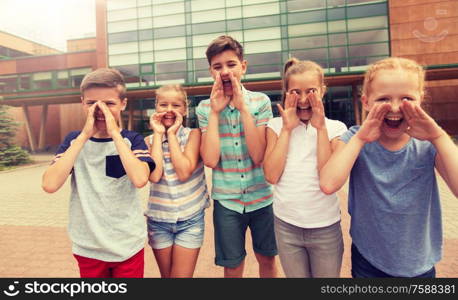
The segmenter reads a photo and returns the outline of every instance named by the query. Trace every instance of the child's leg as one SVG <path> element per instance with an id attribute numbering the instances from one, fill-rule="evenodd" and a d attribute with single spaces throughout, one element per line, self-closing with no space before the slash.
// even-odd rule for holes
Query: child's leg
<path id="1" fill-rule="evenodd" d="M 161 274 L 161 278 L 170 278 L 171 271 L 172 265 L 172 248 L 174 241 L 174 224 L 153 221 L 151 218 L 147 218 L 148 238 L 148 242 L 152 249 Z"/>
<path id="2" fill-rule="evenodd" d="M 140 251 L 130 258 L 122 262 L 116 263 L 112 263 L 113 266 L 112 271 L 112 278 L 144 278 L 144 249 L 141 249 Z"/>
<path id="3" fill-rule="evenodd" d="M 80 272 L 80 278 L 111 278 L 112 276 L 110 268 L 110 263 L 95 259 L 85 257 L 74 254 L 75 259 L 77 260 Z"/>
<path id="4" fill-rule="evenodd" d="M 213 219 L 214 223 L 215 249 L 216 256 L 215 259 L 215 264 L 225 267 L 224 273 L 226 277 L 243 277 L 244 260 L 246 255 L 245 244 L 245 236 L 248 224 L 248 219 L 247 214 L 239 214 L 238 212 L 232 211 L 224 207 L 216 200 L 214 203 Z"/>
<path id="5" fill-rule="evenodd" d="M 321 228 L 304 229 L 307 231 L 307 234 L 311 238 L 306 242 L 309 255 L 312 277 L 316 278 L 321 277 L 330 277 L 335 278 L 340 277 L 340 273 L 342 262 L 342 258 L 344 250 L 343 240 L 340 222 Z"/>
<path id="6" fill-rule="evenodd" d="M 173 246 L 171 246 L 166 248 L 160 249 L 152 249 L 157 263 L 159 268 L 160 272 L 162 278 L 170 278 L 171 276 L 172 260 Z"/>
<path id="7" fill-rule="evenodd" d="M 196 216 L 184 221 L 178 222 L 177 225 L 177 231 L 175 235 L 175 239 L 172 254 L 171 278 L 175 278 L 179 277 L 192 278 L 200 249 L 203 243 L 205 228 L 204 218 L 205 214 L 202 212 Z"/>
<path id="8" fill-rule="evenodd" d="M 287 278 L 307 278 L 311 277 L 309 258 L 303 239 L 304 229 L 287 223 L 276 217 L 274 217 L 274 224 L 276 241 L 280 260 L 284 273 Z"/>
<path id="9" fill-rule="evenodd" d="M 275 258 L 278 252 L 277 251 L 274 228 L 274 218 L 272 204 L 252 212 L 248 213 L 249 217 L 249 225 L 252 237 L 253 247 L 259 266 L 260 278 L 270 278 L 277 277 L 277 270 Z"/>

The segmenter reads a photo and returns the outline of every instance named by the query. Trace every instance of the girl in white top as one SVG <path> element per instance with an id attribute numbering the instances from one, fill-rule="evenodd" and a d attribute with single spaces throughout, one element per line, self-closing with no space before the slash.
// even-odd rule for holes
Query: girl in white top
<path id="1" fill-rule="evenodd" d="M 323 69 L 316 63 L 309 61 L 300 61 L 293 58 L 285 63 L 283 81 L 283 107 L 277 104 L 281 117 L 270 119 L 267 130 L 267 144 L 264 162 L 264 170 L 267 181 L 274 185 L 274 198 L 273 207 L 275 218 L 275 232 L 280 260 L 286 277 L 339 277 L 343 251 L 343 242 L 340 224 L 340 211 L 339 200 L 335 194 L 327 195 L 320 190 L 318 173 L 329 158 L 338 137 L 348 129 L 342 122 L 325 118 L 322 100 L 325 90 Z"/>

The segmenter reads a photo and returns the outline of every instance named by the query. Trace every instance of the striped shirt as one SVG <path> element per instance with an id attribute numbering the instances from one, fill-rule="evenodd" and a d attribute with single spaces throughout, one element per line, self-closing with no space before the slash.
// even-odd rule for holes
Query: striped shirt
<path id="1" fill-rule="evenodd" d="M 212 198 L 219 201 L 226 208 L 240 213 L 254 211 L 269 205 L 272 203 L 272 193 L 271 186 L 266 182 L 263 171 L 262 166 L 255 166 L 249 155 L 240 114 L 240 111 L 229 105 L 220 113 L 219 122 L 219 135 L 220 139 L 221 155 L 217 165 L 213 170 L 212 175 Z M 249 91 L 242 87 L 244 98 L 246 103 L 257 126 L 265 126 L 272 117 L 271 102 L 267 95 L 262 93 Z M 201 130 L 205 134 L 208 124 L 208 117 L 211 110 L 209 98 L 200 102 L 196 110 Z"/>
<path id="2" fill-rule="evenodd" d="M 179 180 L 171 160 L 169 145 L 164 134 L 162 143 L 163 157 L 163 174 L 159 182 L 155 183 L 151 183 L 148 206 L 145 215 L 157 222 L 175 223 L 179 221 L 187 220 L 197 215 L 210 205 L 205 179 L 203 162 L 200 160 L 196 168 L 188 180 L 184 182 Z M 176 135 L 181 149 L 183 151 L 187 143 L 191 130 L 191 128 L 181 126 L 178 130 Z M 150 144 L 152 144 L 153 138 L 153 134 L 150 137 Z"/>

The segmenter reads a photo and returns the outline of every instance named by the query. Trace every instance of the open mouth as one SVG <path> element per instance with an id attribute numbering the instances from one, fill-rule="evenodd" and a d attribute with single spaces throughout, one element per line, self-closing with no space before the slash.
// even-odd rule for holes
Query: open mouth
<path id="1" fill-rule="evenodd" d="M 310 112 L 312 111 L 312 107 L 311 106 L 305 107 L 299 107 L 298 105 L 297 110 L 299 112 L 303 112 L 301 111 L 306 112 L 304 111 Z"/>
<path id="2" fill-rule="evenodd" d="M 222 81 L 223 85 L 223 88 L 226 89 L 232 89 L 232 84 L 230 80 L 224 80 Z"/>
<path id="3" fill-rule="evenodd" d="M 399 117 L 388 117 L 384 119 L 384 123 L 390 128 L 395 129 L 399 128 L 399 127 L 402 123 L 403 122 L 403 118 Z"/>

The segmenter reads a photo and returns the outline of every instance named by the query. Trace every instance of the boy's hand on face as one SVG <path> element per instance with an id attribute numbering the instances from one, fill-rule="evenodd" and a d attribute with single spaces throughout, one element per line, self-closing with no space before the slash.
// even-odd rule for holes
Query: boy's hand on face
<path id="1" fill-rule="evenodd" d="M 432 141 L 436 139 L 445 134 L 444 130 L 423 110 L 420 106 L 408 101 L 404 101 L 400 107 L 400 108 L 409 127 L 407 128 L 406 133 L 412 137 L 416 138 L 420 140 L 425 140 Z"/>
<path id="2" fill-rule="evenodd" d="M 235 108 L 241 112 L 246 111 L 248 110 L 247 106 L 244 100 L 243 92 L 242 91 L 240 82 L 237 79 L 233 74 L 232 72 L 229 72 L 229 77 L 231 81 L 233 95 L 232 93 L 232 102 Z"/>
<path id="3" fill-rule="evenodd" d="M 159 134 L 160 135 L 164 134 L 166 130 L 164 125 L 162 123 L 162 119 L 166 112 L 158 113 L 157 112 L 150 116 L 150 118 L 149 123 L 151 128 L 155 134 Z"/>
<path id="4" fill-rule="evenodd" d="M 300 121 L 297 115 L 297 104 L 299 97 L 295 92 L 290 93 L 288 92 L 286 93 L 285 104 L 285 109 L 283 109 L 281 105 L 277 104 L 278 109 L 283 121 L 283 128 L 289 131 L 293 130 L 293 129 L 299 125 Z"/>
<path id="5" fill-rule="evenodd" d="M 89 107 L 86 121 L 81 133 L 86 139 L 88 139 L 96 134 L 98 130 L 95 125 L 95 111 L 97 107 L 97 103 L 94 103 Z"/>
<path id="6" fill-rule="evenodd" d="M 178 111 L 174 110 L 171 111 L 175 114 L 175 120 L 174 124 L 167 129 L 167 134 L 176 134 L 176 133 L 178 129 L 181 125 L 183 121 L 183 117 Z"/>
<path id="7" fill-rule="evenodd" d="M 220 74 L 218 74 L 213 85 L 210 97 L 210 100 L 211 108 L 214 112 L 219 114 L 228 104 L 230 100 L 230 98 L 225 96 L 222 81 Z"/>
<path id="8" fill-rule="evenodd" d="M 379 138 L 381 134 L 381 126 L 385 116 L 391 109 L 391 105 L 388 103 L 379 104 L 375 103 L 367 116 L 366 120 L 363 123 L 361 127 L 356 134 L 357 138 L 358 138 L 364 142 L 367 143 L 373 142 Z"/>
<path id="9" fill-rule="evenodd" d="M 322 101 L 323 100 L 318 97 L 318 92 L 314 89 L 314 90 L 309 92 L 307 96 L 308 99 L 312 108 L 312 116 L 310 120 L 310 124 L 315 128 L 318 130 L 324 128 L 326 124 L 325 123 L 325 114 L 324 107 Z"/>
<path id="10" fill-rule="evenodd" d="M 109 137 L 113 137 L 113 135 L 120 132 L 120 130 L 116 121 L 114 117 L 105 102 L 101 101 L 97 101 L 97 104 L 100 109 L 103 113 L 104 114 L 107 131 L 107 133 Z"/>

